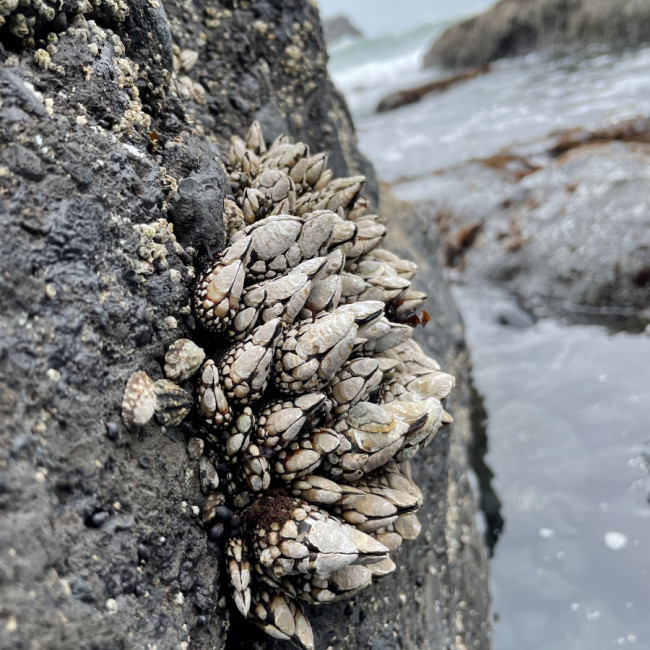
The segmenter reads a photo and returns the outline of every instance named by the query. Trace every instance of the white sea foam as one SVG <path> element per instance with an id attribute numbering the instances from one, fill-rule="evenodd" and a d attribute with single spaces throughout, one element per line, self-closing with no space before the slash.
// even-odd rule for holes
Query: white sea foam
<path id="1" fill-rule="evenodd" d="M 609 531 L 604 535 L 604 539 L 606 546 L 612 550 L 617 551 L 621 550 L 627 546 L 628 540 L 627 536 L 623 533 L 615 531 Z"/>

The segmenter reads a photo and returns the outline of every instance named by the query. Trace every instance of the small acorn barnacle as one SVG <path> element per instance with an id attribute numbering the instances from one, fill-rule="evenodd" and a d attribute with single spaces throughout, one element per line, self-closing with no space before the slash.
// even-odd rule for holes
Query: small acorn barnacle
<path id="1" fill-rule="evenodd" d="M 225 556 L 233 599 L 239 611 L 269 634 L 309 650 L 315 643 L 301 603 L 324 603 L 346 598 L 395 569 L 389 553 L 421 532 L 416 513 L 424 498 L 412 479 L 409 460 L 452 420 L 441 404 L 455 383 L 411 338 L 414 326 L 429 319 L 416 316 L 427 296 L 410 288 L 417 265 L 379 247 L 387 231 L 379 216 L 367 212 L 368 203 L 361 195 L 365 179 L 360 176 L 334 180 L 325 154 L 311 155 L 307 146 L 280 136 L 267 150 L 260 125 L 255 122 L 244 139 L 233 137 L 226 166 L 234 196 L 224 202 L 224 224 L 229 243 L 197 280 L 193 310 L 210 340 L 207 358 L 189 342 L 172 345 L 165 366 L 168 380 L 180 382 L 197 373 L 195 404 L 203 440 L 192 439 L 190 455 L 199 459 L 202 487 L 206 494 L 204 517 L 214 537 L 225 535 Z M 168 384 L 158 382 L 158 419 L 175 423 L 187 407 L 183 393 L 176 394 Z M 133 395 L 126 400 L 125 419 L 133 421 Z M 126 389 L 131 394 L 142 382 L 141 376 Z"/>

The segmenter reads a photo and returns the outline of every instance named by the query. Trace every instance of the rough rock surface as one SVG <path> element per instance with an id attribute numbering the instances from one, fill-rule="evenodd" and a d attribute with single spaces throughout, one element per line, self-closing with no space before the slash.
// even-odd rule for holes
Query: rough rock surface
<path id="1" fill-rule="evenodd" d="M 436 202 L 432 207 L 445 238 L 444 251 L 447 264 L 457 269 L 462 279 L 470 283 L 494 282 L 514 292 L 537 311 L 580 317 L 629 317 L 638 315 L 647 320 L 650 303 L 650 128 L 647 119 L 636 119 L 594 131 L 574 130 L 446 171 L 432 182 L 439 184 Z"/>
<path id="2" fill-rule="evenodd" d="M 165 348 L 195 327 L 188 305 L 196 268 L 223 245 L 222 202 L 229 189 L 219 160 L 227 139 L 259 118 L 269 138 L 284 130 L 330 155 L 335 174 L 367 173 L 373 195 L 373 171 L 357 151 L 347 107 L 326 77 L 326 51 L 314 6 L 305 2 L 211 3 L 196 5 L 170 1 L 164 4 L 141 2 L 22 4 L 18 12 L 4 9 L 0 39 L 0 321 L 0 648 L 72 649 L 249 647 L 256 631 L 231 610 L 220 574 L 220 547 L 208 539 L 198 515 L 202 503 L 197 464 L 186 455 L 184 440 L 192 431 L 192 421 L 164 430 L 155 423 L 131 433 L 120 422 L 120 405 L 126 378 L 137 369 L 160 379 Z M 449 404 L 458 424 L 436 442 L 415 469 L 428 496 L 427 530 L 401 553 L 406 568 L 349 603 L 310 612 L 320 649 L 336 634 L 336 647 L 394 647 L 451 646 L 461 639 L 466 647 L 487 647 L 487 601 L 484 558 L 474 525 L 474 506 L 465 473 L 464 437 L 468 435 L 467 392 L 461 388 Z M 437 268 L 432 274 L 432 352 L 462 381 L 468 366 L 460 322 Z"/>
<path id="3" fill-rule="evenodd" d="M 615 3 L 608 0 L 500 0 L 491 9 L 480 15 L 448 28 L 433 45 L 424 58 L 425 67 L 440 65 L 453 68 L 485 65 L 497 59 L 529 53 L 537 50 L 560 51 L 590 44 L 603 44 L 615 47 L 633 47 L 650 40 L 650 4 L 640 0 L 619 0 Z"/>

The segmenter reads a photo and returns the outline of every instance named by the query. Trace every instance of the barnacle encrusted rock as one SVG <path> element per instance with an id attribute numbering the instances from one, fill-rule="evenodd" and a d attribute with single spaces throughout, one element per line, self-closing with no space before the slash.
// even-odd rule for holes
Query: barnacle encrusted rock
<path id="1" fill-rule="evenodd" d="M 314 647 L 312 631 L 300 603 L 324 603 L 348 598 L 396 567 L 388 554 L 421 531 L 415 513 L 424 501 L 411 476 L 409 461 L 451 419 L 441 404 L 454 384 L 411 338 L 425 295 L 410 288 L 416 265 L 379 247 L 387 230 L 377 215 L 367 213 L 368 202 L 361 196 L 365 178 L 332 179 L 325 154 L 310 155 L 308 146 L 280 137 L 267 148 L 260 126 L 255 122 L 244 139 L 233 137 L 227 170 L 234 194 L 223 210 L 228 244 L 197 280 L 193 309 L 203 329 L 206 352 L 188 340 L 177 341 L 167 350 L 164 379 L 153 383 L 157 418 L 163 424 L 178 423 L 189 410 L 187 392 L 178 385 L 199 370 L 195 404 L 204 444 L 190 440 L 190 454 L 199 460 L 201 484 L 206 496 L 204 516 L 215 536 L 228 532 L 225 551 L 233 598 L 239 611 L 271 635 L 307 649 Z M 143 390 L 141 372 L 127 387 L 129 406 Z"/>

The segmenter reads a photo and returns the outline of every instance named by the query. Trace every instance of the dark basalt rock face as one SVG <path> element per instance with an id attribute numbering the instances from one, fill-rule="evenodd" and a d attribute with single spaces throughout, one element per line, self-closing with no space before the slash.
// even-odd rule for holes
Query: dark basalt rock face
<path id="1" fill-rule="evenodd" d="M 440 65 L 451 68 L 481 66 L 501 58 L 526 54 L 537 50 L 562 51 L 591 44 L 599 44 L 620 48 L 637 46 L 650 40 L 650 5 L 634 0 L 623 0 L 613 3 L 608 0 L 501 0 L 485 13 L 448 28 L 433 45 L 424 58 L 425 67 Z"/>
<path id="2" fill-rule="evenodd" d="M 166 4 L 102 2 L 101 4 L 27 5 L 4 11 L 0 45 L 0 340 L 0 648 L 194 648 L 250 646 L 257 633 L 231 610 L 220 572 L 220 545 L 208 538 L 199 515 L 202 503 L 197 463 L 188 457 L 183 441 L 193 430 L 192 420 L 163 431 L 156 423 L 130 433 L 120 421 L 120 406 L 126 378 L 137 369 L 160 379 L 165 348 L 194 328 L 189 295 L 202 262 L 223 247 L 222 204 L 230 189 L 219 160 L 230 135 L 240 133 L 257 117 L 270 138 L 284 131 L 312 145 L 313 151 L 327 150 L 336 175 L 367 174 L 369 198 L 378 199 L 371 167 L 358 151 L 347 107 L 327 78 L 325 49 L 316 11 L 308 2 Z M 404 548 L 397 562 L 407 567 L 348 603 L 310 612 L 319 646 L 356 647 L 371 642 L 374 647 L 444 647 L 461 634 L 467 647 L 487 648 L 485 564 L 473 521 L 474 505 L 465 474 L 469 395 L 462 387 L 448 405 L 457 423 L 436 441 L 416 466 L 418 481 L 428 494 L 425 529 L 419 541 Z M 462 384 L 468 365 L 461 324 L 435 264 L 431 273 L 433 353 Z M 394 225 L 402 237 L 409 220 Z"/>

